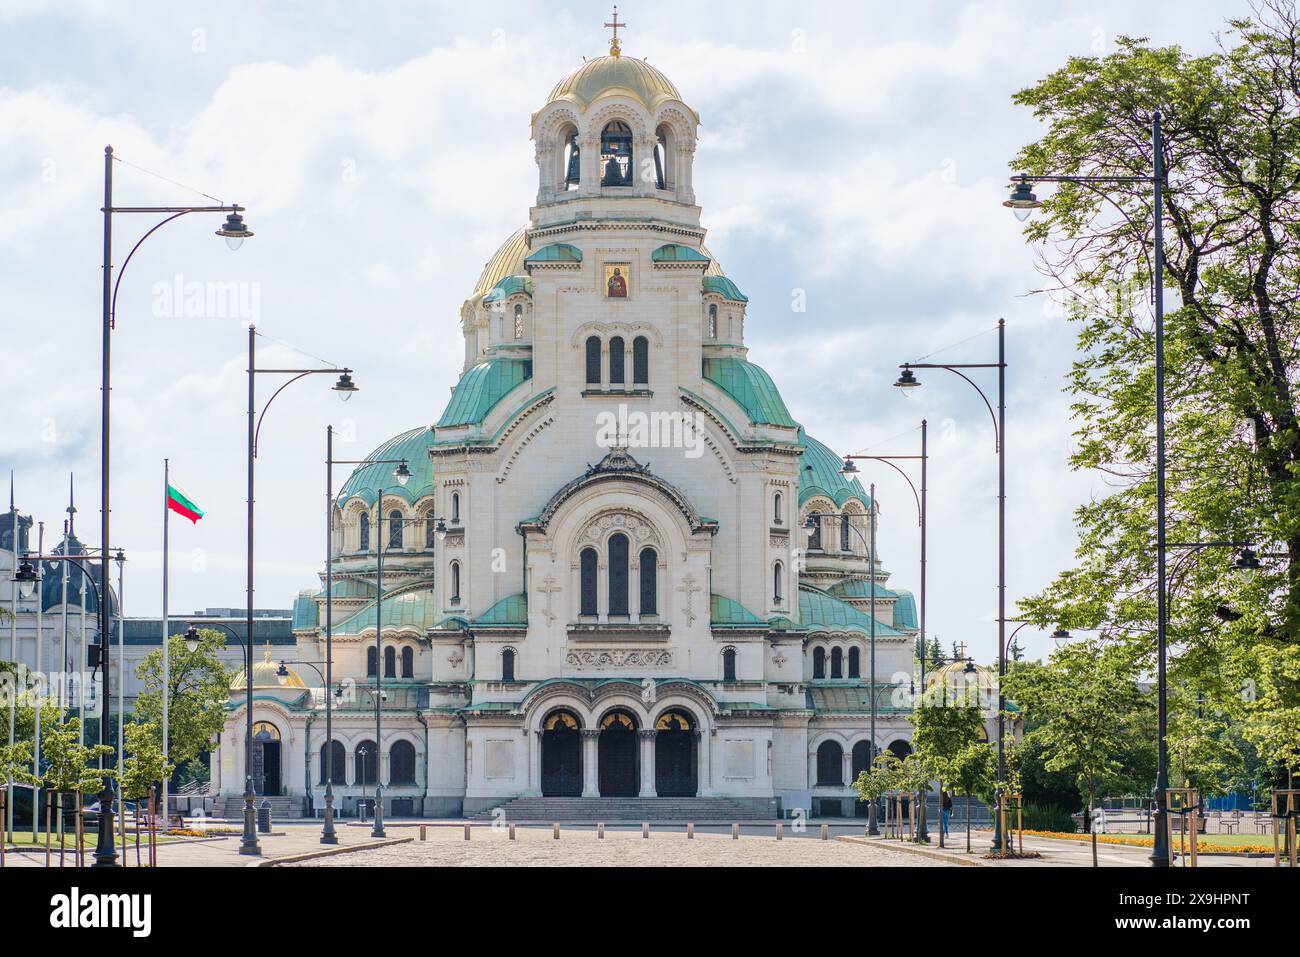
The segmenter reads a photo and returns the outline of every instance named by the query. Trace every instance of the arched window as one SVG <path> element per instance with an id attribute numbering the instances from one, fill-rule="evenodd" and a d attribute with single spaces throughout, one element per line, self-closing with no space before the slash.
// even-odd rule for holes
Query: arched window
<path id="1" fill-rule="evenodd" d="M 781 492 L 776 492 L 774 496 L 773 523 L 777 525 L 782 524 L 783 518 L 783 496 Z"/>
<path id="2" fill-rule="evenodd" d="M 460 602 L 461 596 L 461 570 L 459 562 L 453 561 L 450 566 L 451 588 L 451 602 L 454 604 Z"/>
<path id="3" fill-rule="evenodd" d="M 657 554 L 653 548 L 642 548 L 639 558 L 640 612 L 641 616 L 657 615 Z"/>
<path id="4" fill-rule="evenodd" d="M 358 744 L 355 753 L 355 782 L 358 786 L 373 785 L 377 783 L 377 773 L 378 758 L 377 749 L 374 742 L 369 740 L 364 740 Z"/>
<path id="5" fill-rule="evenodd" d="M 515 652 L 511 649 L 505 649 L 502 653 L 502 681 L 515 681 Z"/>
<path id="6" fill-rule="evenodd" d="M 732 682 L 736 681 L 736 650 L 733 648 L 728 648 L 723 651 L 722 659 L 723 665 L 723 680 L 726 682 Z"/>
<path id="7" fill-rule="evenodd" d="M 843 677 L 843 650 L 837 647 L 832 650 L 831 657 L 831 668 L 830 677 L 833 679 L 838 679 Z"/>
<path id="8" fill-rule="evenodd" d="M 829 740 L 824 742 L 817 748 L 817 785 L 843 786 L 843 774 L 842 747 L 835 741 Z"/>
<path id="9" fill-rule="evenodd" d="M 809 529 L 807 549 L 811 550 L 820 550 L 822 546 L 821 544 L 822 520 L 818 518 L 811 529 Z M 815 516 L 818 513 L 810 513 Z"/>
<path id="10" fill-rule="evenodd" d="M 396 509 L 389 512 L 389 530 L 387 548 L 391 550 L 401 550 L 403 542 L 403 517 L 401 511 Z"/>
<path id="11" fill-rule="evenodd" d="M 410 646 L 401 648 L 401 677 L 409 679 L 414 677 L 413 670 L 413 663 L 414 655 L 413 650 Z"/>
<path id="12" fill-rule="evenodd" d="M 850 647 L 848 655 L 848 678 L 861 678 L 860 663 L 860 650 L 856 647 Z"/>
<path id="13" fill-rule="evenodd" d="M 390 751 L 390 783 L 396 785 L 412 785 L 416 783 L 415 775 L 416 769 L 416 753 L 414 745 L 407 741 L 399 740 L 392 745 Z"/>
<path id="14" fill-rule="evenodd" d="M 608 612 L 610 616 L 625 616 L 629 614 L 629 595 L 628 591 L 629 579 L 629 539 L 621 532 L 611 536 L 608 543 L 608 565 L 609 607 Z"/>
<path id="15" fill-rule="evenodd" d="M 614 385 L 623 385 L 625 381 L 625 349 L 624 340 L 616 335 L 609 340 L 609 384 Z"/>
<path id="16" fill-rule="evenodd" d="M 630 127 L 622 121 L 616 120 L 606 125 L 601 135 L 601 186 L 630 186 L 632 182 L 632 166 L 633 162 L 632 133 Z"/>
<path id="17" fill-rule="evenodd" d="M 593 548 L 584 548 L 580 555 L 580 616 L 594 616 L 598 615 L 597 604 L 597 551 Z"/>
<path id="18" fill-rule="evenodd" d="M 366 649 L 367 671 L 366 670 L 367 677 L 374 677 L 377 673 L 377 663 L 378 657 L 376 648 L 372 646 Z"/>
<path id="19" fill-rule="evenodd" d="M 577 140 L 577 134 L 575 130 L 566 137 L 564 158 L 565 164 L 565 176 L 564 183 L 567 189 L 572 190 L 577 188 L 580 182 L 580 150 Z"/>
<path id="20" fill-rule="evenodd" d="M 323 744 L 320 751 L 320 774 L 319 783 L 323 785 L 329 783 L 340 785 L 346 784 L 346 752 L 342 743 L 337 740 Z"/>
<path id="21" fill-rule="evenodd" d="M 363 512 L 360 516 L 359 523 L 359 550 L 364 551 L 369 550 L 369 542 L 370 522 L 368 513 Z"/>
<path id="22" fill-rule="evenodd" d="M 851 552 L 850 527 L 851 516 L 847 513 L 843 513 L 840 518 L 840 551 L 846 553 Z"/>
<path id="23" fill-rule="evenodd" d="M 825 678 L 825 649 L 818 647 L 813 650 L 813 679 L 821 679 Z"/>
<path id="24" fill-rule="evenodd" d="M 712 340 L 716 340 L 718 336 L 718 308 L 716 304 L 709 304 L 708 313 L 708 338 Z"/>
<path id="25" fill-rule="evenodd" d="M 601 339 L 596 336 L 589 336 L 585 342 L 586 358 L 586 369 L 585 378 L 588 385 L 599 385 L 601 381 Z"/>
<path id="26" fill-rule="evenodd" d="M 781 562 L 775 562 L 773 570 L 773 604 L 781 604 L 783 593 L 783 566 Z"/>
<path id="27" fill-rule="evenodd" d="M 667 163 L 667 146 L 664 133 L 662 128 L 657 132 L 654 153 L 655 183 L 657 189 L 667 189 L 666 169 Z"/>
<path id="28" fill-rule="evenodd" d="M 390 645 L 384 649 L 384 677 L 389 678 L 396 678 L 396 650 L 394 646 Z"/>
<path id="29" fill-rule="evenodd" d="M 461 520 L 460 511 L 460 496 L 458 492 L 453 492 L 451 498 L 451 521 L 454 526 L 458 526 Z"/>
<path id="30" fill-rule="evenodd" d="M 863 771 L 869 771 L 872 758 L 870 742 L 863 740 L 855 743 L 851 753 L 852 773 L 855 780 Z"/>
<path id="31" fill-rule="evenodd" d="M 633 381 L 635 386 L 647 386 L 649 382 L 648 370 L 649 352 L 649 346 L 648 339 L 643 336 L 638 336 L 633 341 Z"/>
<path id="32" fill-rule="evenodd" d="M 514 314 L 513 332 L 515 340 L 521 340 L 524 336 L 524 328 L 523 307 L 521 303 L 514 306 Z"/>
<path id="33" fill-rule="evenodd" d="M 425 546 L 430 549 L 434 548 L 436 544 L 436 520 L 433 510 L 429 510 L 425 515 Z"/>

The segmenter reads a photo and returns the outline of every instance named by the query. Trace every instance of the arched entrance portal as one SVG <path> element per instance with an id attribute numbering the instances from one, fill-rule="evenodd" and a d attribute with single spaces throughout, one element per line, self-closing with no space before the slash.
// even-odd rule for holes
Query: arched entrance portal
<path id="1" fill-rule="evenodd" d="M 252 771 L 256 794 L 263 796 L 280 796 L 282 787 L 281 758 L 281 741 L 278 729 L 268 722 L 258 722 L 253 726 Z"/>
<path id="2" fill-rule="evenodd" d="M 637 754 L 637 731 L 635 719 L 625 711 L 613 711 L 602 718 L 598 746 L 599 793 L 603 797 L 633 797 L 638 794 L 639 780 Z"/>
<path id="3" fill-rule="evenodd" d="M 667 711 L 656 721 L 655 756 L 655 777 L 656 793 L 662 797 L 694 797 L 697 792 L 696 734 L 689 715 L 679 711 Z"/>
<path id="4" fill-rule="evenodd" d="M 547 716 L 543 723 L 541 739 L 541 788 L 543 796 L 580 796 L 582 791 L 581 738 L 578 720 L 570 711 L 556 711 Z"/>

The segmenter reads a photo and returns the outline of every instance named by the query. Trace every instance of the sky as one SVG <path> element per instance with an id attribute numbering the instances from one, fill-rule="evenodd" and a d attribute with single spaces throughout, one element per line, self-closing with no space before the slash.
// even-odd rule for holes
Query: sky
<path id="1" fill-rule="evenodd" d="M 164 227 L 138 250 L 122 280 L 113 345 L 113 542 L 129 552 L 124 600 L 128 616 L 161 611 L 162 461 L 170 457 L 173 481 L 207 512 L 199 526 L 172 521 L 171 611 L 244 605 L 246 319 L 258 322 L 260 366 L 350 365 L 362 392 L 341 406 L 322 375 L 287 388 L 266 416 L 257 463 L 257 606 L 286 608 L 324 565 L 324 431 L 336 426 L 336 458 L 361 458 L 392 435 L 436 421 L 462 367 L 459 309 L 495 248 L 526 220 L 538 183 L 528 120 L 560 78 L 607 49 L 607 3 L 194 2 L 0 0 L 0 326 L 7 369 L 0 383 L 0 467 L 14 470 L 18 509 L 46 523 L 47 544 L 58 540 L 73 472 L 81 540 L 97 545 L 103 148 L 112 143 L 118 205 L 242 204 L 255 237 L 233 254 L 213 234 L 220 217 L 194 213 Z M 928 631 L 946 647 L 961 641 L 982 661 L 996 658 L 996 459 L 990 414 L 975 391 L 951 374 L 931 371 L 911 398 L 890 386 L 902 361 L 994 362 L 997 318 L 1007 320 L 1008 615 L 1073 560 L 1073 510 L 1107 489 L 1101 476 L 1070 471 L 1073 424 L 1063 386 L 1075 352 L 1074 331 L 1055 304 L 1036 294 L 1035 253 L 1002 203 L 1011 158 L 1042 129 L 1010 96 L 1077 56 L 1107 54 L 1119 34 L 1207 53 L 1244 2 L 712 3 L 628 0 L 619 6 L 624 51 L 662 69 L 702 117 L 694 180 L 711 251 L 748 297 L 748 356 L 771 373 L 797 421 L 839 453 L 916 454 L 922 417 L 930 422 Z M 895 587 L 918 589 L 919 535 L 910 490 L 890 469 L 863 467 L 862 481 L 878 483 L 880 555 Z M 220 316 L 194 317 L 172 290 L 194 283 L 235 283 L 241 297 Z M 117 264 L 154 220 L 120 214 L 114 223 Z M 1049 636 L 1026 627 L 1019 640 L 1033 658 L 1050 651 Z M 996 377 L 976 376 L 993 398 Z"/>

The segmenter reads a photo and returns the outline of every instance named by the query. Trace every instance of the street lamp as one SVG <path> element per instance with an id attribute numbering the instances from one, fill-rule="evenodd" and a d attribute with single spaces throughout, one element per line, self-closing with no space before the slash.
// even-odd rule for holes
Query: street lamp
<path id="1" fill-rule="evenodd" d="M 102 266 L 101 427 L 101 551 L 100 560 L 102 580 L 107 587 L 110 533 L 111 338 L 115 323 L 116 299 L 125 268 L 144 241 L 163 226 L 182 216 L 197 212 L 229 213 L 225 226 L 216 233 L 224 237 L 232 250 L 238 248 L 243 239 L 252 235 L 239 215 L 244 207 L 232 205 L 173 207 L 119 207 L 113 205 L 113 172 L 114 152 L 111 145 L 104 150 L 103 247 Z M 113 214 L 144 214 L 165 216 L 141 236 L 124 259 L 114 279 L 112 248 Z M 117 852 L 113 836 L 112 779 L 105 776 L 100 801 L 95 866 L 117 867 Z M 103 685 L 109 687 L 109 629 L 108 588 L 104 587 L 99 594 L 99 634 L 100 656 L 104 668 Z M 108 745 L 108 694 L 101 697 L 100 744 Z M 98 768 L 103 769 L 102 756 Z"/>
<path id="2" fill-rule="evenodd" d="M 996 363 L 904 363 L 899 367 L 903 370 L 894 384 L 905 396 L 921 385 L 912 370 L 923 368 L 942 369 L 958 376 L 974 389 L 984 402 L 993 422 L 996 453 L 998 457 L 998 670 L 999 677 L 998 700 L 998 788 L 1005 779 L 1005 756 L 1002 681 L 1006 673 L 1005 649 L 1006 609 L 1006 533 L 1005 510 L 1006 489 L 1005 422 L 1005 385 L 1007 365 L 1005 355 L 1005 320 L 1000 318 L 997 325 L 998 337 L 998 355 Z M 986 394 L 962 369 L 996 369 L 998 378 L 998 406 L 996 414 Z M 1000 815 L 995 815 L 993 849 L 1000 852 L 1003 838 Z"/>
<path id="3" fill-rule="evenodd" d="M 35 591 L 39 578 L 30 561 L 25 558 L 12 579 L 17 583 L 20 597 L 25 600 L 31 598 Z"/>
<path id="4" fill-rule="evenodd" d="M 1166 555 L 1166 469 L 1163 275 L 1164 269 L 1163 222 L 1162 212 L 1165 177 L 1160 111 L 1152 115 L 1152 171 L 1150 176 L 1024 175 L 1013 176 L 1011 197 L 1003 203 L 1022 221 L 1040 204 L 1030 187 L 1033 182 L 1072 183 L 1091 190 L 1112 204 L 1133 225 L 1126 211 L 1107 196 L 1101 186 L 1144 184 L 1152 187 L 1154 263 L 1149 262 L 1155 313 L 1154 358 L 1154 375 L 1156 434 L 1157 676 L 1158 699 L 1156 832 L 1150 859 L 1153 867 L 1167 867 L 1171 864 L 1167 830 L 1165 799 L 1168 786 L 1167 721 L 1167 631 L 1168 605 Z"/>
<path id="5" fill-rule="evenodd" d="M 912 490 L 918 509 L 918 524 L 920 531 L 919 635 L 921 651 L 920 658 L 920 682 L 923 690 L 925 685 L 926 640 L 927 528 L 927 476 L 928 454 L 927 447 L 928 425 L 927 420 L 921 419 L 921 455 L 844 455 L 841 474 L 854 475 L 859 471 L 854 459 L 877 461 L 889 466 L 901 475 Z M 920 488 L 919 492 L 911 477 L 895 463 L 896 460 L 920 460 Z M 928 830 L 924 804 L 918 826 L 918 837 L 923 841 L 928 841 Z"/>
<path id="6" fill-rule="evenodd" d="M 245 651 L 247 683 L 245 704 L 247 726 L 244 825 L 239 853 L 246 855 L 259 855 L 261 851 L 256 832 L 256 814 L 251 762 L 252 754 L 253 669 L 252 642 L 254 622 L 254 466 L 257 453 L 257 442 L 263 417 L 273 402 L 289 385 L 309 375 L 338 373 L 338 379 L 333 389 L 345 400 L 358 390 L 351 380 L 351 369 L 332 367 L 301 369 L 258 369 L 255 360 L 257 330 L 250 324 L 248 328 L 248 359 L 247 522 L 246 617 L 248 640 Z M 257 374 L 291 375 L 271 396 L 258 415 L 255 403 L 255 382 Z M 332 819 L 327 812 L 327 830 L 332 829 Z"/>

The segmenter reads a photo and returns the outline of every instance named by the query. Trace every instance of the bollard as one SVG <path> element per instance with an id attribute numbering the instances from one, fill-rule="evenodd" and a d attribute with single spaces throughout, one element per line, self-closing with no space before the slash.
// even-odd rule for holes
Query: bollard
<path id="1" fill-rule="evenodd" d="M 693 839 L 695 826 L 693 822 L 688 822 L 687 827 L 687 839 Z"/>
<path id="2" fill-rule="evenodd" d="M 731 836 L 733 840 L 737 840 L 740 835 L 740 827 L 738 823 L 732 823 L 731 828 Z"/>
<path id="3" fill-rule="evenodd" d="M 471 825 L 467 823 L 464 826 L 464 840 L 469 841 L 471 838 Z"/>
<path id="4" fill-rule="evenodd" d="M 560 824 L 556 821 L 553 825 L 553 839 L 558 840 L 560 839 Z"/>
<path id="5" fill-rule="evenodd" d="M 779 822 L 775 826 L 775 836 L 777 841 L 783 840 L 783 824 Z"/>
<path id="6" fill-rule="evenodd" d="M 829 839 L 829 826 L 826 824 L 822 824 L 820 830 L 820 834 L 821 840 L 826 841 Z"/>
<path id="7" fill-rule="evenodd" d="M 427 826 L 422 824 L 420 827 L 420 834 L 419 839 L 423 842 L 427 840 Z"/>
<path id="8" fill-rule="evenodd" d="M 604 839 L 605 826 L 604 823 L 597 822 L 597 839 Z"/>
<path id="9" fill-rule="evenodd" d="M 642 822 L 642 836 L 644 840 L 649 838 L 649 822 Z"/>
<path id="10" fill-rule="evenodd" d="M 508 832 L 509 840 L 514 841 L 516 838 L 516 833 L 515 831 L 516 825 L 512 823 L 509 826 Z"/>

